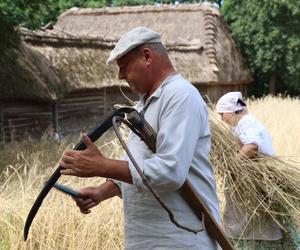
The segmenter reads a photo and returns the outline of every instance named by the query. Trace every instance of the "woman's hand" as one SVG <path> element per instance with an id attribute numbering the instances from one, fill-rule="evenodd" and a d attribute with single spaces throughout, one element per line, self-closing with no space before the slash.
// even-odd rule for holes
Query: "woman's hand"
<path id="1" fill-rule="evenodd" d="M 258 155 L 258 146 L 255 144 L 244 144 L 241 149 L 239 153 L 240 154 L 242 158 L 251 158 L 255 156 L 257 153 Z"/>

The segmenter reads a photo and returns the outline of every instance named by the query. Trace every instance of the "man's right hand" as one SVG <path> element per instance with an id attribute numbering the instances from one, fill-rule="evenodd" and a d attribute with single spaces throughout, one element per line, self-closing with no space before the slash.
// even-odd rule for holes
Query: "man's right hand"
<path id="1" fill-rule="evenodd" d="M 81 213 L 85 214 L 89 214 L 91 211 L 90 209 L 95 206 L 99 204 L 103 199 L 102 195 L 101 186 L 97 187 L 90 187 L 84 188 L 78 191 L 80 195 L 80 198 L 74 198 L 75 201 L 77 206 L 79 207 Z"/>
<path id="2" fill-rule="evenodd" d="M 87 187 L 82 189 L 78 191 L 80 198 L 72 198 L 75 200 L 76 204 L 79 208 L 81 213 L 85 214 L 89 214 L 91 211 L 90 209 L 97 205 L 101 202 L 112 197 L 122 194 L 121 193 L 119 188 L 113 181 L 109 180 L 97 187 Z"/>

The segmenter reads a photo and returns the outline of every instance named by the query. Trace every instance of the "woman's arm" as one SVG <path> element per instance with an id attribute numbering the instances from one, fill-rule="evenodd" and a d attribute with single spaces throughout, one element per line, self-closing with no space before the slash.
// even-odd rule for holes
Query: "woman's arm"
<path id="1" fill-rule="evenodd" d="M 241 156 L 245 158 L 251 158 L 255 156 L 258 152 L 258 145 L 254 144 L 244 144 L 241 149 L 239 153 L 240 155 Z"/>

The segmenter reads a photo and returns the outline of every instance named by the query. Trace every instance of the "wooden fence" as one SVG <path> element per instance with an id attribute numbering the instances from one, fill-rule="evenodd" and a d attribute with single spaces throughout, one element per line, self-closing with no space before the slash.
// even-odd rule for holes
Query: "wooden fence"
<path id="1" fill-rule="evenodd" d="M 113 88 L 111 89 L 105 89 L 101 91 L 97 91 L 85 93 L 73 93 L 61 100 L 53 103 L 40 103 L 26 102 L 18 100 L 2 102 L 0 108 L 0 140 L 2 144 L 9 142 L 22 140 L 22 138 L 35 140 L 40 138 L 45 133 L 53 133 L 58 132 L 63 134 L 67 134 L 76 131 L 84 130 L 87 124 L 95 125 L 98 122 L 100 122 L 104 115 L 113 110 L 113 104 L 123 104 L 128 105 L 128 101 L 124 98 L 119 90 Z M 130 94 L 128 90 L 125 90 L 125 93 L 132 98 L 136 98 L 134 95 Z"/>

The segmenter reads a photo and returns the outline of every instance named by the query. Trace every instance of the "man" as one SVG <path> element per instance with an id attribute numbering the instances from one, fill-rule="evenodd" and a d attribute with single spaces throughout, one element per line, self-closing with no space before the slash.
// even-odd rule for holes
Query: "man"
<path id="1" fill-rule="evenodd" d="M 210 133 L 207 107 L 196 88 L 175 71 L 168 56 L 166 49 L 161 42 L 159 34 L 146 27 L 136 27 L 122 36 L 110 54 L 106 64 L 111 64 L 116 61 L 119 68 L 119 78 L 127 81 L 132 91 L 140 95 L 140 99 L 135 108 L 139 111 L 143 111 L 145 118 L 157 134 L 156 153 L 152 153 L 143 142 L 135 134 L 131 133 L 128 139 L 128 146 L 133 156 L 152 187 L 159 193 L 160 197 L 172 211 L 179 222 L 191 228 L 203 228 L 202 224 L 184 200 L 179 191 L 187 177 L 195 187 L 218 223 L 219 221 L 218 202 L 214 174 L 208 159 L 210 148 Z M 108 181 L 98 187 L 89 187 L 79 191 L 83 198 L 75 200 L 82 213 L 89 213 L 90 209 L 102 201 L 117 195 L 122 195 L 124 206 L 125 228 L 125 249 L 201 249 L 206 250 L 217 249 L 217 242 L 210 238 L 205 230 L 197 234 L 185 231 L 175 226 L 170 220 L 167 214 L 148 190 L 130 161 L 108 159 L 102 155 L 85 134 L 83 139 L 88 148 L 83 151 L 66 151 L 60 163 L 65 169 L 60 172 L 63 174 L 87 177 L 92 176 L 107 177 Z"/>

